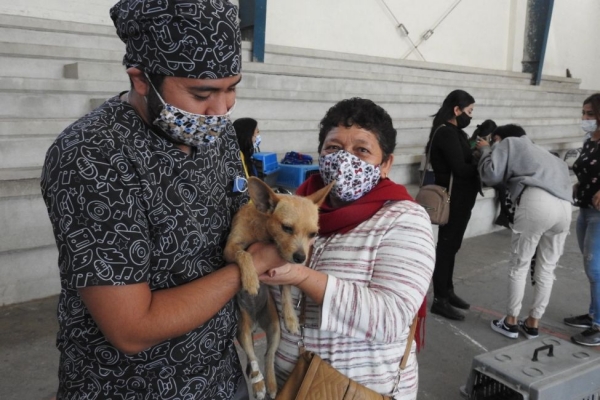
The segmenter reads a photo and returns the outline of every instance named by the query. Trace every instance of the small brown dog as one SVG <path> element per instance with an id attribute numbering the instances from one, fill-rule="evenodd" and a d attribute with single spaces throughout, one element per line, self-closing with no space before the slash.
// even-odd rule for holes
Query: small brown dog
<path id="1" fill-rule="evenodd" d="M 264 399 L 267 392 L 271 398 L 275 398 L 277 391 L 274 367 L 274 358 L 280 339 L 280 324 L 275 304 L 266 285 L 260 283 L 251 256 L 246 250 L 251 244 L 259 241 L 275 243 L 282 258 L 291 263 L 305 263 L 313 240 L 318 232 L 318 207 L 325 199 L 334 183 L 307 197 L 291 195 L 277 195 L 267 184 L 254 176 L 248 179 L 248 190 L 251 202 L 240 209 L 233 219 L 232 228 L 224 253 L 225 261 L 236 262 L 240 269 L 243 290 L 238 293 L 237 300 L 241 314 L 237 338 L 248 357 L 247 373 L 251 382 L 255 398 Z M 299 322 L 292 303 L 291 286 L 283 285 L 281 291 L 282 313 L 286 328 L 291 332 L 299 333 Z M 267 333 L 267 353 L 265 359 L 266 380 L 259 369 L 252 336 L 257 324 Z"/>

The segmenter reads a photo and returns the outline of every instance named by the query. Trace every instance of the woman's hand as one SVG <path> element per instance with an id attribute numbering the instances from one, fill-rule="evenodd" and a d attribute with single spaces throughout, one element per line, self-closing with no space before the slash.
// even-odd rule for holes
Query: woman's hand
<path id="1" fill-rule="evenodd" d="M 282 285 L 289 285 L 296 286 L 318 305 L 322 304 L 328 279 L 328 275 L 322 272 L 313 270 L 301 264 L 293 264 L 289 263 L 279 267 L 273 268 L 258 277 L 262 283 L 273 286 Z"/>
<path id="2" fill-rule="evenodd" d="M 279 267 L 270 269 L 265 273 L 259 276 L 260 281 L 268 285 L 289 285 L 298 286 L 308 278 L 308 268 L 301 264 L 296 264 L 288 263 Z"/>

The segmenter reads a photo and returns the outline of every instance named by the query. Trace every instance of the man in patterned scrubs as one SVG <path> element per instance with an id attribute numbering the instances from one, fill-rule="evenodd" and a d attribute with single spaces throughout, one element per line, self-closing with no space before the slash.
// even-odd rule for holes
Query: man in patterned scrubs
<path id="1" fill-rule="evenodd" d="M 233 299 L 241 284 L 236 264 L 225 265 L 222 255 L 232 217 L 247 199 L 240 184 L 243 173 L 237 140 L 228 116 L 235 103 L 235 88 L 241 78 L 241 42 L 236 8 L 225 0 L 120 0 L 110 11 L 119 36 L 127 44 L 124 62 L 132 89 L 112 98 L 62 132 L 47 152 L 41 186 L 59 251 L 59 265 L 62 288 L 58 306 L 59 331 L 56 339 L 60 355 L 58 399 L 238 399 L 248 397 L 234 342 L 238 314 Z M 283 264 L 272 244 L 256 244 L 249 248 L 258 273 Z"/>

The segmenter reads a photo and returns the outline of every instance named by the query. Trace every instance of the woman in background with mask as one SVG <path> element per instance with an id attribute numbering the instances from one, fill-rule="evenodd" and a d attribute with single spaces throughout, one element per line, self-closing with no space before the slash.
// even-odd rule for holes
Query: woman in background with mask
<path id="1" fill-rule="evenodd" d="M 247 176 L 257 176 L 257 172 L 252 160 L 252 155 L 256 152 L 260 151 L 261 136 L 258 127 L 258 123 L 255 119 L 249 118 L 238 118 L 233 124 L 241 151 L 241 158 Z"/>
<path id="2" fill-rule="evenodd" d="M 574 343 L 589 346 L 600 346 L 600 145 L 600 93 L 596 93 L 587 98 L 583 104 L 581 125 L 586 134 L 586 138 L 580 155 L 573 165 L 573 169 L 579 182 L 574 186 L 574 195 L 575 205 L 580 207 L 576 228 L 578 243 L 583 256 L 585 272 L 590 282 L 591 299 L 588 314 L 565 318 L 564 323 L 570 326 L 587 329 L 571 338 Z"/>
<path id="3" fill-rule="evenodd" d="M 454 90 L 446 98 L 434 118 L 428 142 L 426 148 L 426 152 L 431 151 L 430 160 L 435 176 L 435 184 L 448 188 L 452 182 L 449 219 L 447 224 L 439 228 L 436 252 L 436 262 L 433 277 L 434 298 L 431 308 L 431 312 L 453 320 L 464 320 L 464 315 L 455 308 L 467 310 L 471 305 L 459 297 L 454 293 L 453 276 L 456 255 L 461 246 L 463 238 L 477 194 L 481 187 L 467 134 L 462 130 L 470 124 L 475 100 L 470 94 L 462 90 Z"/>
<path id="4" fill-rule="evenodd" d="M 298 190 L 298 194 L 307 196 L 331 182 L 337 181 L 320 210 L 320 230 L 307 265 L 289 264 L 272 270 L 260 277 L 263 282 L 271 285 L 274 298 L 280 310 L 279 284 L 293 284 L 294 300 L 304 304 L 306 319 L 303 341 L 307 350 L 314 352 L 343 374 L 377 392 L 398 399 L 416 399 L 418 380 L 415 346 L 411 346 L 407 365 L 400 378 L 399 366 L 406 347 L 409 329 L 423 302 L 431 279 L 435 253 L 431 225 L 424 209 L 413 201 L 404 187 L 388 179 L 392 165 L 397 133 L 387 112 L 368 99 L 352 98 L 338 103 L 330 109 L 320 123 L 319 142 L 319 174 L 312 175 Z M 287 380 L 299 356 L 299 336 L 282 329 L 282 338 L 276 357 L 276 370 L 280 386 Z"/>

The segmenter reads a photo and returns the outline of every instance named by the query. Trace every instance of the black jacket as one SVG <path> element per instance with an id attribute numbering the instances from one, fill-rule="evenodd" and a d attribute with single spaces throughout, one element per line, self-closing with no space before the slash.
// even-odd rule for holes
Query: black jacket
<path id="1" fill-rule="evenodd" d="M 439 128 L 436 133 L 431 144 L 431 155 L 430 160 L 435 176 L 435 183 L 441 186 L 448 187 L 451 173 L 454 175 L 453 188 L 459 187 L 476 191 L 480 191 L 480 183 L 476 163 L 473 162 L 473 158 L 472 151 L 469 145 L 467 134 L 456 126 L 448 123 Z"/>

